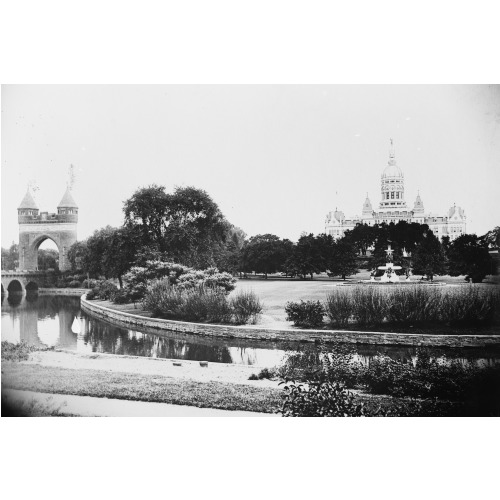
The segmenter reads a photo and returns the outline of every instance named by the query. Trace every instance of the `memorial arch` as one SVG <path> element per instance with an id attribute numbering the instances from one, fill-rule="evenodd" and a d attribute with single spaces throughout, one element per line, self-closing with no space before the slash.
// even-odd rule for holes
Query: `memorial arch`
<path id="1" fill-rule="evenodd" d="M 68 187 L 57 209 L 57 213 L 40 212 L 38 207 L 31 194 L 29 189 L 18 208 L 19 236 L 19 270 L 24 271 L 36 271 L 38 266 L 38 250 L 41 244 L 48 239 L 52 240 L 57 246 L 59 253 L 59 268 L 62 272 L 71 268 L 68 256 L 68 251 L 72 244 L 77 241 L 78 208 Z"/>

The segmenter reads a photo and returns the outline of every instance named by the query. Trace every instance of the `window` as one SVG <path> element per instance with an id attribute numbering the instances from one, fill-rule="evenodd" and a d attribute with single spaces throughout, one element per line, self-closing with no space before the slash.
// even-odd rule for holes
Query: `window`
<path id="1" fill-rule="evenodd" d="M 391 199 L 394 199 L 394 192 L 391 192 Z"/>

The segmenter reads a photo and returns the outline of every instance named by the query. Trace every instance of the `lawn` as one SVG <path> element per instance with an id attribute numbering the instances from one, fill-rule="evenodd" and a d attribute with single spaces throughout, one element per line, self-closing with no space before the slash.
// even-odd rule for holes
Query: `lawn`
<path id="1" fill-rule="evenodd" d="M 58 394 L 67 394 L 141 401 L 158 402 L 207 408 L 273 413 L 279 406 L 281 399 L 279 390 L 265 387 L 257 388 L 246 385 L 215 382 L 201 382 L 193 380 L 154 375 L 108 372 L 100 370 L 78 369 L 67 369 L 10 362 L 2 362 L 2 388 L 6 388 Z"/>

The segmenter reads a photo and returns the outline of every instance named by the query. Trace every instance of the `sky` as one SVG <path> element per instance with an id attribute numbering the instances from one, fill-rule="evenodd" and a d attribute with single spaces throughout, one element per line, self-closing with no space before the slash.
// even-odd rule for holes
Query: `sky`
<path id="1" fill-rule="evenodd" d="M 66 189 L 70 165 L 74 166 L 73 196 L 79 206 L 78 239 L 83 239 L 105 225 L 118 226 L 123 223 L 123 203 L 139 188 L 155 183 L 171 192 L 177 186 L 193 186 L 206 190 L 230 222 L 244 230 L 248 236 L 270 233 L 296 241 L 303 232 L 323 233 L 326 213 L 337 208 L 348 217 L 360 214 L 367 192 L 375 209 L 380 201 L 380 177 L 388 161 L 390 137 L 394 142 L 397 163 L 404 172 L 406 202 L 411 209 L 419 190 L 426 211 L 444 216 L 454 203 L 466 211 L 468 233 L 482 234 L 500 224 L 499 196 L 500 176 L 500 86 L 466 85 L 2 85 L 1 106 L 1 235 L 3 248 L 18 240 L 17 208 L 30 184 L 35 188 L 35 198 L 41 211 L 54 212 Z"/>

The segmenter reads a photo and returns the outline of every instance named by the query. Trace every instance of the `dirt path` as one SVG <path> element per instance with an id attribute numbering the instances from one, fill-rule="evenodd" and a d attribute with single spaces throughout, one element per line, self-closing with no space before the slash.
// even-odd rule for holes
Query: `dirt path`
<path id="1" fill-rule="evenodd" d="M 29 360 L 21 363 L 70 369 L 80 369 L 101 370 L 109 372 L 134 373 L 187 379 L 205 382 L 209 381 L 249 385 L 256 387 L 278 387 L 278 381 L 262 380 L 248 380 L 249 376 L 260 372 L 260 368 L 246 365 L 219 363 L 208 363 L 208 367 L 202 367 L 199 362 L 195 361 L 137 357 L 98 353 L 92 354 L 82 354 L 68 351 L 57 350 L 53 351 L 38 351 L 31 354 Z M 174 363 L 181 363 L 181 366 L 175 366 Z"/>

